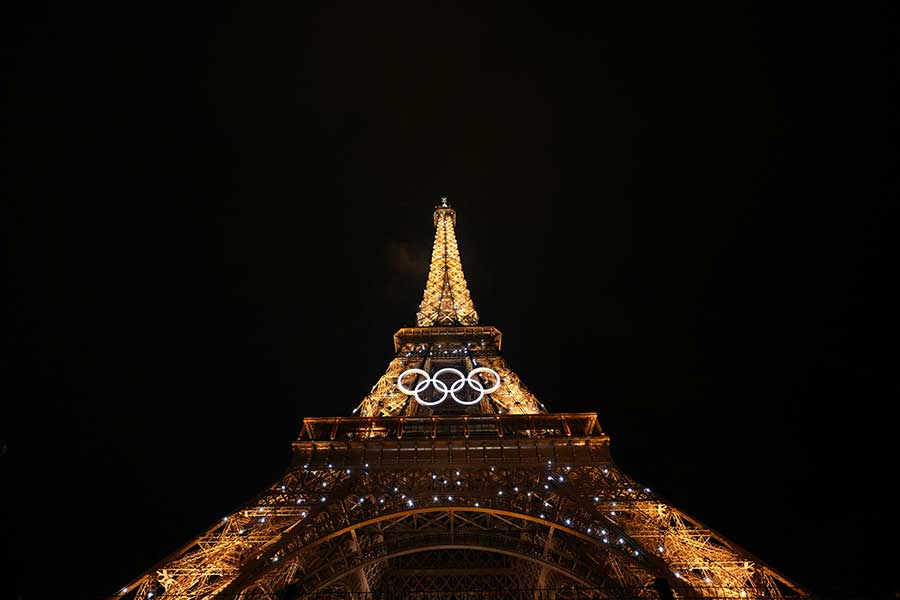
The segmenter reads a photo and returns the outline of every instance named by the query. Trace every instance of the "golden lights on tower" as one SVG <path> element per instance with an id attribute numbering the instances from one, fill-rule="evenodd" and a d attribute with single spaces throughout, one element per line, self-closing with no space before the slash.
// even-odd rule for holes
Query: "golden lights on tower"
<path id="1" fill-rule="evenodd" d="M 412 589 L 428 592 L 416 598 L 483 597 L 504 585 L 529 597 L 577 598 L 788 599 L 810 598 L 805 590 L 738 546 L 675 507 L 616 467 L 609 450 L 610 439 L 600 426 L 596 413 L 549 413 L 501 357 L 501 332 L 493 326 L 481 325 L 465 283 L 454 233 L 455 213 L 445 201 L 434 210 L 435 240 L 430 271 L 415 327 L 403 327 L 394 334 L 394 359 L 351 416 L 306 418 L 294 443 L 291 466 L 279 480 L 119 590 L 113 600 L 181 600 L 188 598 L 267 600 L 290 592 L 299 598 L 351 597 L 355 598 L 400 597 Z M 469 566 L 493 555 L 509 561 L 495 568 L 479 566 L 475 575 Z M 462 587 L 444 591 L 437 585 L 452 581 Z M 660 582 L 666 583 L 667 596 L 654 591 Z M 418 557 L 418 566 L 412 570 L 406 557 Z"/>
<path id="2" fill-rule="evenodd" d="M 456 220 L 456 214 L 443 197 L 442 204 L 436 207 L 434 214 L 435 236 L 429 274 L 423 298 L 417 316 L 417 324 L 421 327 L 435 326 L 478 325 L 478 316 L 468 290 L 460 259 L 454 228 Z"/>

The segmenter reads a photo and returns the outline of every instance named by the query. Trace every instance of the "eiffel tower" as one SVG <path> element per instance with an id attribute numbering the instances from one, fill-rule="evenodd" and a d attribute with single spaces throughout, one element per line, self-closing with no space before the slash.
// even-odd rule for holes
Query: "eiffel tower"
<path id="1" fill-rule="evenodd" d="M 806 590 L 724 537 L 700 523 L 622 472 L 610 457 L 610 440 L 594 413 L 549 413 L 501 356 L 501 333 L 495 326 L 481 325 L 466 284 L 455 236 L 456 212 L 444 199 L 433 212 L 435 235 L 429 274 L 414 327 L 401 327 L 394 336 L 395 354 L 386 371 L 348 417 L 304 418 L 289 467 L 282 478 L 111 596 L 139 600 L 194 598 L 258 599 L 295 598 L 539 599 L 598 598 L 809 598 Z"/>

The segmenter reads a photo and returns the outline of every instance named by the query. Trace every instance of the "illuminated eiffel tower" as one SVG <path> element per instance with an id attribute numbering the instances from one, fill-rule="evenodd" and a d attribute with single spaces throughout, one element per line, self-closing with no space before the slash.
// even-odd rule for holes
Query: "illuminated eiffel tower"
<path id="1" fill-rule="evenodd" d="M 435 237 L 429 275 L 414 327 L 402 327 L 394 336 L 395 354 L 386 371 L 350 416 L 304 419 L 290 465 L 282 478 L 234 513 L 225 517 L 113 595 L 137 600 L 171 598 L 444 598 L 771 598 L 810 597 L 804 589 L 623 473 L 610 458 L 609 439 L 594 413 L 549 413 L 501 358 L 501 332 L 493 326 L 481 325 L 465 281 L 455 237 L 456 213 L 445 201 L 434 209 Z"/>

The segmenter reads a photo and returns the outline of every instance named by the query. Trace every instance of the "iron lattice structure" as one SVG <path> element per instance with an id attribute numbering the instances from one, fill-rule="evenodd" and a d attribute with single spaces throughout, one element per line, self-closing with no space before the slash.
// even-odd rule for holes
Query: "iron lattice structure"
<path id="1" fill-rule="evenodd" d="M 775 598 L 810 597 L 806 590 L 623 473 L 611 458 L 608 438 L 594 413 L 547 413 L 500 356 L 501 334 L 494 326 L 480 326 L 465 284 L 453 229 L 455 214 L 445 202 L 435 209 L 436 234 L 431 270 L 416 327 L 400 329 L 394 337 L 396 354 L 386 371 L 350 417 L 304 418 L 290 466 L 280 480 L 120 590 L 115 596 L 138 600 L 169 598 L 345 598 L 496 599 L 639 598 Z"/>
<path id="2" fill-rule="evenodd" d="M 434 214 L 435 237 L 429 274 L 423 298 L 417 316 L 417 324 L 421 327 L 436 325 L 474 325 L 478 323 L 478 316 L 468 290 L 460 259 L 454 230 L 456 219 L 456 213 L 447 203 L 444 197 L 441 206 L 436 207 Z"/>

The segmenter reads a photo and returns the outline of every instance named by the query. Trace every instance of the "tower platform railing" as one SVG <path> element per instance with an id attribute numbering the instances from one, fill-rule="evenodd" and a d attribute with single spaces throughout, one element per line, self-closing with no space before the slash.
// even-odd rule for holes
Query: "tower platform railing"
<path id="1" fill-rule="evenodd" d="M 454 440 L 500 438 L 536 439 L 565 437 L 570 438 L 606 438 L 597 420 L 596 413 L 553 413 L 549 414 L 466 415 L 438 415 L 427 417 L 313 417 L 304 419 L 298 442 L 377 440 Z"/>
<path id="2" fill-rule="evenodd" d="M 311 465 L 382 466 L 437 464 L 467 464 L 510 463 L 529 464 L 565 461 L 570 464 L 592 464 L 609 461 L 609 438 L 601 429 L 595 413 L 554 413 L 548 414 L 480 415 L 446 415 L 427 417 L 358 417 L 304 418 L 300 437 L 293 443 L 295 464 Z"/>

